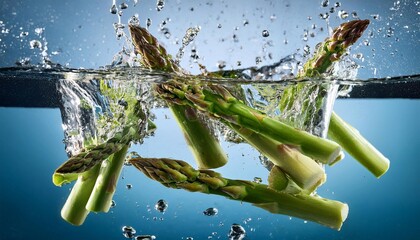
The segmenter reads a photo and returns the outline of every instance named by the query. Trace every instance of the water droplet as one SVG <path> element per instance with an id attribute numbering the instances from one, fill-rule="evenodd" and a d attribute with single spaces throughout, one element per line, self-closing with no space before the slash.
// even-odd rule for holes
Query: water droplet
<path id="1" fill-rule="evenodd" d="M 269 31 L 267 30 L 263 30 L 262 33 L 263 38 L 264 37 L 268 37 L 269 35 Z"/>
<path id="2" fill-rule="evenodd" d="M 220 24 L 217 25 L 218 28 L 222 28 L 222 25 Z"/>
<path id="3" fill-rule="evenodd" d="M 226 66 L 226 62 L 224 61 L 218 61 L 218 68 L 221 69 L 225 68 Z"/>
<path id="4" fill-rule="evenodd" d="M 165 28 L 161 28 L 160 31 L 164 34 L 165 38 L 169 39 L 171 36 L 171 34 L 168 28 L 164 27 Z"/>
<path id="5" fill-rule="evenodd" d="M 153 21 L 149 18 L 147 18 L 146 23 L 146 27 L 147 29 L 151 26 L 152 22 Z"/>
<path id="6" fill-rule="evenodd" d="M 42 43 L 38 40 L 31 40 L 30 43 L 30 49 L 33 49 L 38 48 L 38 49 L 42 48 Z"/>
<path id="7" fill-rule="evenodd" d="M 336 8 L 341 7 L 341 3 L 340 2 L 336 2 L 335 5 Z"/>
<path id="8" fill-rule="evenodd" d="M 118 105 L 125 107 L 128 107 L 128 103 L 123 99 L 119 99 L 118 101 Z"/>
<path id="9" fill-rule="evenodd" d="M 394 35 L 394 29 L 391 27 L 389 27 L 386 31 L 387 38 L 388 37 L 390 37 Z"/>
<path id="10" fill-rule="evenodd" d="M 136 240 L 155 240 L 156 238 L 156 236 L 152 235 L 139 235 L 134 238 Z"/>
<path id="11" fill-rule="evenodd" d="M 140 22 L 139 19 L 138 14 L 133 15 L 129 20 L 128 23 L 130 25 L 139 27 L 140 26 Z"/>
<path id="12" fill-rule="evenodd" d="M 258 183 L 262 183 L 262 179 L 259 177 L 254 177 L 253 182 Z"/>
<path id="13" fill-rule="evenodd" d="M 163 213 L 164 212 L 165 212 L 168 207 L 168 205 L 166 201 L 162 199 L 160 199 L 160 201 L 159 199 L 155 205 L 155 209 L 158 211 Z"/>
<path id="14" fill-rule="evenodd" d="M 15 64 L 18 66 L 29 66 L 30 64 L 30 58 L 26 57 L 21 59 L 18 60 L 18 62 L 17 60 Z"/>
<path id="15" fill-rule="evenodd" d="M 330 13 L 334 13 L 335 12 L 335 8 L 331 7 L 329 11 Z"/>
<path id="16" fill-rule="evenodd" d="M 127 184 L 126 187 L 129 191 L 132 187 L 132 184 Z"/>
<path id="17" fill-rule="evenodd" d="M 133 227 L 129 226 L 124 226 L 122 227 L 123 235 L 127 238 L 131 238 L 129 239 L 133 238 L 136 232 L 136 231 Z"/>
<path id="18" fill-rule="evenodd" d="M 27 32 L 21 32 L 19 36 L 22 38 L 27 36 L 29 33 Z"/>
<path id="19" fill-rule="evenodd" d="M 128 8 L 128 4 L 124 2 L 120 4 L 120 9 L 127 9 Z"/>
<path id="20" fill-rule="evenodd" d="M 329 0 L 324 0 L 321 2 L 321 6 L 324 7 L 328 7 L 329 3 Z"/>
<path id="21" fill-rule="evenodd" d="M 214 216 L 218 214 L 218 209 L 216 208 L 209 208 L 204 211 L 203 212 L 204 215 L 209 216 Z"/>
<path id="22" fill-rule="evenodd" d="M 138 0 L 134 0 L 134 7 L 138 4 Z"/>
<path id="23" fill-rule="evenodd" d="M 319 15 L 321 19 L 325 19 L 324 20 L 329 18 L 329 14 L 327 13 L 322 14 L 322 13 Z"/>
<path id="24" fill-rule="evenodd" d="M 118 10 L 116 5 L 114 4 L 113 4 L 110 9 L 110 13 L 113 14 L 117 14 L 117 12 Z"/>
<path id="25" fill-rule="evenodd" d="M 244 20 L 243 22 L 243 26 L 247 26 L 249 23 L 249 21 L 248 20 Z"/>
<path id="26" fill-rule="evenodd" d="M 352 17 L 357 19 L 358 17 L 358 16 L 357 12 L 352 12 Z"/>
<path id="27" fill-rule="evenodd" d="M 157 11 L 161 11 L 164 7 L 165 3 L 164 0 L 157 0 L 156 9 Z"/>
<path id="28" fill-rule="evenodd" d="M 228 237 L 229 237 L 229 240 L 241 240 L 245 238 L 246 232 L 244 228 L 241 225 L 237 224 L 232 224 Z"/>
<path id="29" fill-rule="evenodd" d="M 341 9 L 338 13 L 338 16 L 342 19 L 346 19 L 349 15 L 346 11 L 342 10 Z"/>
<path id="30" fill-rule="evenodd" d="M 186 240 L 194 240 L 194 238 L 192 237 L 186 237 Z"/>
<path id="31" fill-rule="evenodd" d="M 34 30 L 36 35 L 40 36 L 44 31 L 44 28 L 35 28 L 35 30 Z"/>
<path id="32" fill-rule="evenodd" d="M 256 65 L 260 64 L 262 62 L 262 58 L 258 56 L 258 57 L 255 58 Z"/>
<path id="33" fill-rule="evenodd" d="M 379 18 L 379 14 L 375 14 L 371 15 L 374 20 L 380 19 Z"/>
<path id="34" fill-rule="evenodd" d="M 304 49 L 303 47 L 304 56 L 306 56 L 310 55 L 310 46 L 309 45 L 305 45 Z"/>
<path id="35" fill-rule="evenodd" d="M 270 19 L 272 22 L 276 20 L 277 18 L 278 17 L 274 14 L 270 16 Z"/>
<path id="36" fill-rule="evenodd" d="M 283 39 L 285 40 L 283 41 L 286 46 L 288 44 L 288 40 L 287 39 Z"/>
<path id="37" fill-rule="evenodd" d="M 369 39 L 368 41 L 367 39 L 363 41 L 363 43 L 365 46 L 369 46 L 370 44 Z"/>
<path id="38" fill-rule="evenodd" d="M 111 202 L 111 208 L 112 208 L 116 207 L 116 203 L 113 199 Z"/>

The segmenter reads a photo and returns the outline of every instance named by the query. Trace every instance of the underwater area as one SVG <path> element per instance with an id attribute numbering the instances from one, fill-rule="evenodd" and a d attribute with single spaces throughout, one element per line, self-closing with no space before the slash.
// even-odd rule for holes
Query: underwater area
<path id="1" fill-rule="evenodd" d="M 0 239 L 239 239 L 416 239 L 420 229 L 417 219 L 420 213 L 417 171 L 420 167 L 417 152 L 420 141 L 420 68 L 419 61 L 420 1 L 327 1 L 266 1 L 100 0 L 56 2 L 51 0 L 29 1 L 3 1 L 0 10 L 0 160 Z M 87 191 L 80 187 L 92 177 L 91 188 Z M 285 157 L 275 158 L 280 151 Z M 348 123 L 340 123 L 338 116 Z"/>

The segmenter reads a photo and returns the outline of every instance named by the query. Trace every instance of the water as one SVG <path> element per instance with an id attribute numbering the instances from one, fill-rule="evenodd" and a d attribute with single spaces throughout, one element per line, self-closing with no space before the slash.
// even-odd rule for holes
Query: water
<path id="1" fill-rule="evenodd" d="M 417 149 L 420 141 L 420 87 L 418 43 L 419 1 L 403 0 L 386 0 L 379 3 L 361 0 L 323 1 L 167 1 L 122 1 L 78 0 L 52 5 L 48 0 L 30 1 L 2 1 L 0 9 L 0 150 L 0 239 L 153 239 L 416 239 L 420 230 L 417 223 L 420 212 L 417 171 L 419 167 Z M 196 162 L 176 121 L 164 102 L 155 96 L 152 90 L 155 85 L 170 80 L 174 75 L 140 68 L 128 36 L 128 23 L 146 27 L 163 45 L 183 69 L 194 74 L 222 71 L 225 76 L 234 74 L 241 79 L 223 79 L 200 77 L 199 81 L 221 84 L 252 107 L 265 111 L 271 116 L 295 121 L 295 126 L 324 136 L 336 91 L 341 94 L 334 104 L 334 111 L 358 130 L 391 161 L 391 168 L 382 178 L 376 179 L 349 155 L 332 167 L 326 166 L 327 182 L 316 191 L 320 196 L 347 203 L 351 211 L 340 232 L 300 218 L 270 213 L 245 201 L 235 201 L 221 196 L 168 188 L 146 177 L 128 160 L 140 157 L 166 157 L 183 160 L 195 167 Z M 137 126 L 141 130 L 122 162 L 123 167 L 108 213 L 90 213 L 82 227 L 72 226 L 60 217 L 60 212 L 74 184 L 57 187 L 52 183 L 52 174 L 57 167 L 87 144 L 103 142 L 124 128 L 125 110 L 131 106 L 134 99 L 142 104 L 137 113 L 142 113 Z M 334 79 L 317 79 L 319 93 L 329 88 L 327 96 L 307 121 L 301 121 L 300 104 L 295 104 L 287 114 L 278 110 L 279 97 L 285 88 L 298 84 L 294 78 L 298 70 L 335 25 L 358 18 L 371 20 L 371 24 L 365 33 L 333 71 Z M 266 184 L 271 163 L 216 120 L 207 122 L 229 158 L 228 164 L 216 170 L 225 177 Z M 307 99 L 314 104 L 317 93 L 299 97 L 303 103 Z M 308 79 L 303 82 L 307 86 L 315 84 L 314 79 Z"/>
<path id="2" fill-rule="evenodd" d="M 271 214 L 250 204 L 233 201 L 218 196 L 187 192 L 183 190 L 169 189 L 147 178 L 131 166 L 124 166 L 114 198 L 114 205 L 108 214 L 90 214 L 82 227 L 71 226 L 60 218 L 60 209 L 68 195 L 71 184 L 57 189 L 51 182 L 51 174 L 66 158 L 62 120 L 70 117 L 63 112 L 63 96 L 53 94 L 59 82 L 77 82 L 89 90 L 87 83 L 102 79 L 112 80 L 115 87 L 125 82 L 148 84 L 158 83 L 170 79 L 171 75 L 139 69 L 101 70 L 41 69 L 21 69 L 12 68 L 0 70 L 0 83 L 13 94 L 2 93 L 1 103 L 7 107 L 0 108 L 1 119 L 0 130 L 2 135 L 0 153 L 4 164 L 1 171 L 2 191 L 9 193 L 1 198 L 2 213 L 1 224 L 4 239 L 21 239 L 29 233 L 33 236 L 60 235 L 65 239 L 92 238 L 106 238 L 124 239 L 121 229 L 126 225 L 136 229 L 136 235 L 154 235 L 158 239 L 205 239 L 209 237 L 227 239 L 232 233 L 231 227 L 238 222 L 246 233 L 245 239 L 287 239 L 298 236 L 304 239 L 368 239 L 373 237 L 392 238 L 409 238 L 417 232 L 416 223 L 417 216 L 420 212 L 417 202 L 419 195 L 416 189 L 417 173 L 416 147 L 419 142 L 420 103 L 418 99 L 418 76 L 404 77 L 392 79 L 373 79 L 369 81 L 337 81 L 345 86 L 352 85 L 360 94 L 355 98 L 341 98 L 336 101 L 334 110 L 356 128 L 391 160 L 391 169 L 379 180 L 374 177 L 349 156 L 333 167 L 327 167 L 328 181 L 318 189 L 318 194 L 324 197 L 343 201 L 350 206 L 349 216 L 340 232 L 317 224 L 286 216 Z M 139 93 L 151 109 L 157 128 L 153 136 L 146 136 L 141 144 L 132 145 L 130 156 L 155 157 L 169 157 L 186 161 L 194 166 L 195 162 L 176 123 L 168 110 L 150 95 Z M 260 162 L 258 153 L 246 144 L 235 144 L 220 136 L 222 146 L 229 156 L 229 163 L 217 171 L 226 177 L 266 183 L 268 172 Z M 204 79 L 230 86 L 242 85 L 245 89 L 265 85 L 281 89 L 288 84 L 294 84 L 292 80 L 273 81 L 269 80 L 251 82 L 245 79 L 228 82 L 220 79 Z M 256 94 L 247 93 L 248 102 L 262 106 L 264 101 L 259 101 Z M 403 100 L 404 94 L 397 91 L 410 85 L 410 93 L 417 93 Z M 370 86 L 390 86 L 394 86 L 375 93 L 368 90 Z M 97 98 L 89 100 L 101 105 L 98 97 L 92 89 L 84 94 Z M 32 82 L 44 83 L 41 88 L 30 93 Z M 210 217 L 202 213 L 214 208 L 218 213 Z M 76 133 L 71 136 L 87 136 L 89 124 L 85 127 L 84 135 Z M 14 108 L 14 103 L 31 107 L 39 108 Z M 164 213 L 153 208 L 159 204 L 164 209 Z M 5 83 L 19 84 L 12 90 Z M 69 111 L 77 115 L 75 110 L 82 108 L 76 107 Z M 35 221 L 42 215 L 44 222 Z M 367 99 L 380 96 L 385 99 Z M 163 229 L 176 229 L 175 233 Z M 148 89 L 140 88 L 145 94 Z M 103 104 L 101 112 L 107 108 Z M 55 228 L 45 228 L 46 224 Z"/>

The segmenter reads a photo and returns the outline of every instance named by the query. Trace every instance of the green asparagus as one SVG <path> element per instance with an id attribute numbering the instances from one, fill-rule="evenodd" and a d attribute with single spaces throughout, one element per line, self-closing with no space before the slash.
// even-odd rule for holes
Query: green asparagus
<path id="1" fill-rule="evenodd" d="M 215 117 L 223 119 L 223 120 L 256 132 L 281 143 L 290 145 L 297 149 L 306 155 L 322 162 L 328 162 L 337 158 L 340 154 L 341 149 L 339 145 L 331 141 L 314 136 L 304 131 L 296 129 L 267 116 L 261 112 L 249 107 L 234 97 L 224 88 L 216 84 L 208 83 L 197 83 L 193 81 L 188 82 L 175 79 L 171 81 L 159 84 L 156 89 L 159 95 L 172 103 L 192 106 Z"/>
<path id="2" fill-rule="evenodd" d="M 348 208 L 347 204 L 332 200 L 326 199 L 316 196 L 312 196 L 302 193 L 289 193 L 283 189 L 274 189 L 262 184 L 249 181 L 239 180 L 233 180 L 222 177 L 219 173 L 209 170 L 195 170 L 184 161 L 161 158 L 135 158 L 130 160 L 131 163 L 148 177 L 159 182 L 168 187 L 177 189 L 181 188 L 190 191 L 224 196 L 230 199 L 251 203 L 256 206 L 273 213 L 279 214 L 283 214 L 296 217 L 315 222 L 339 230 L 346 218 L 348 213 Z M 287 186 L 287 178 L 276 178 L 276 187 L 281 188 Z"/>
<path id="3" fill-rule="evenodd" d="M 227 163 L 227 157 L 216 138 L 211 133 L 210 129 L 203 120 L 199 117 L 199 113 L 193 108 L 185 105 L 183 106 L 169 102 L 168 105 L 180 127 L 200 169 L 205 169 L 221 167 Z M 173 72 L 180 76 L 185 75 L 185 72 L 173 61 L 171 57 L 166 51 L 164 47 L 160 45 L 155 37 L 149 33 L 147 29 L 141 27 L 130 23 L 129 28 L 135 49 L 141 56 L 141 60 L 142 66 L 147 67 L 153 70 L 161 70 L 167 72 Z"/>
<path id="4" fill-rule="evenodd" d="M 339 60 L 346 51 L 348 47 L 355 43 L 362 35 L 369 23 L 369 20 L 354 20 L 349 22 L 344 23 L 333 31 L 332 36 L 328 38 L 318 46 L 313 57 L 305 63 L 302 69 L 298 74 L 298 78 L 306 78 L 319 77 L 328 72 L 331 68 L 333 63 Z M 389 160 L 385 157 L 374 147 L 358 132 L 334 113 L 332 113 L 328 132 L 328 136 L 339 144 L 351 155 L 377 177 L 382 175 L 389 169 Z M 326 92 L 325 85 L 319 84 L 309 85 L 305 83 L 298 83 L 297 85 L 287 88 L 282 97 L 280 104 L 281 111 L 289 111 L 298 95 L 302 95 L 307 96 L 315 91 Z M 315 101 L 316 106 L 307 107 L 308 97 L 303 97 L 307 100 L 303 102 L 303 111 L 306 111 L 306 115 L 300 117 L 305 120 L 318 116 L 315 111 L 320 109 L 320 101 Z M 328 163 L 333 165 L 335 161 Z"/>

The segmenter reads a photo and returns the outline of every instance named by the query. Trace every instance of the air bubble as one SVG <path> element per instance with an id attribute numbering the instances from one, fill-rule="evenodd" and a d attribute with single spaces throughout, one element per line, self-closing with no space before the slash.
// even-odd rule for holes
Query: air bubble
<path id="1" fill-rule="evenodd" d="M 112 208 L 116 207 L 116 202 L 113 200 L 112 199 L 110 207 Z"/>
<path id="2" fill-rule="evenodd" d="M 129 226 L 124 226 L 122 227 L 123 235 L 127 238 L 131 238 L 129 239 L 133 238 L 136 233 L 136 231 L 133 227 Z"/>
<path id="3" fill-rule="evenodd" d="M 160 199 L 160 201 L 159 199 L 155 205 L 155 209 L 158 211 L 163 213 L 164 212 L 165 212 L 168 207 L 168 205 L 166 201 L 162 199 Z"/>
<path id="4" fill-rule="evenodd" d="M 209 216 L 214 216 L 218 214 L 218 209 L 216 208 L 209 208 L 204 211 L 203 212 L 204 215 Z"/>
<path id="5" fill-rule="evenodd" d="M 237 224 L 233 224 L 231 227 L 228 237 L 229 237 L 229 240 L 240 240 L 244 239 L 246 235 L 246 231 L 245 230 L 241 225 Z"/>
<path id="6" fill-rule="evenodd" d="M 324 7 L 328 7 L 329 3 L 329 0 L 324 0 L 321 2 L 321 6 Z"/>

